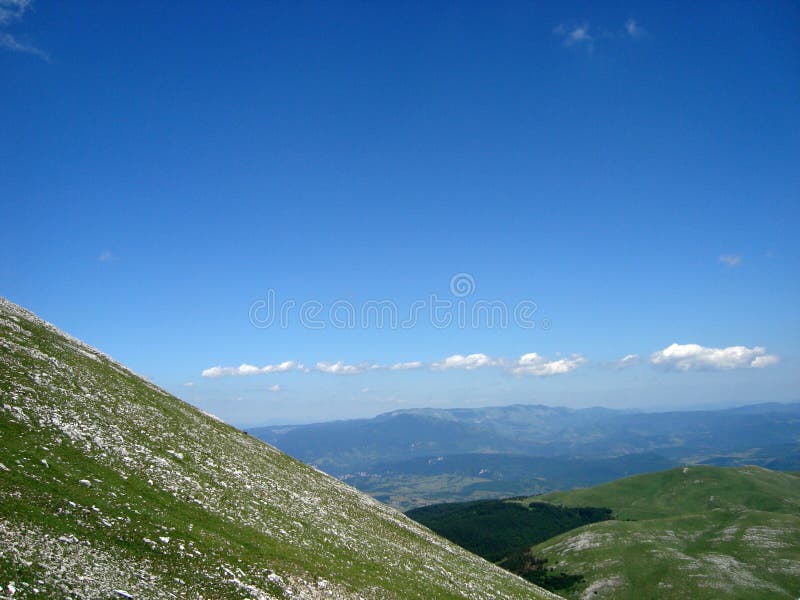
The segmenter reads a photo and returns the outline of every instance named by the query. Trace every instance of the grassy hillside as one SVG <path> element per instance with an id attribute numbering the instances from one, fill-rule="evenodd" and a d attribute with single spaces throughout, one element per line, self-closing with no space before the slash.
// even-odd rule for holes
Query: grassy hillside
<path id="1" fill-rule="evenodd" d="M 585 526 L 534 546 L 531 554 L 571 573 L 580 573 L 586 580 L 564 595 L 576 598 L 708 598 L 796 598 L 800 596 L 800 477 L 790 473 L 774 472 L 756 467 L 725 468 L 694 466 L 628 478 L 593 488 L 545 495 L 535 499 L 567 506 L 608 506 L 619 519 Z"/>
<path id="2" fill-rule="evenodd" d="M 13 597 L 263 598 L 539 598 L 554 597 L 445 541 L 395 511 L 178 400 L 93 349 L 65 335 L 16 306 L 0 299 L 0 585 Z"/>

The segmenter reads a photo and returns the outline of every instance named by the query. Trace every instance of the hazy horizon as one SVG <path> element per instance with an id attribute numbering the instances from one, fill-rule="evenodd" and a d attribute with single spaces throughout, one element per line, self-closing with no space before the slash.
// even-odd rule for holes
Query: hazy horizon
<path id="1" fill-rule="evenodd" d="M 656 414 L 668 412 L 695 412 L 725 410 L 773 404 L 790 405 L 800 403 L 800 399 L 781 402 L 762 402 L 742 404 L 732 404 L 724 403 L 704 405 L 697 405 L 682 408 L 668 407 L 641 407 L 611 408 L 603 406 L 589 406 L 573 408 L 556 405 L 551 405 L 535 403 L 522 403 L 503 405 L 485 405 L 446 407 L 436 407 L 424 406 L 400 408 L 363 416 L 343 417 L 323 420 L 289 421 L 282 420 L 271 422 L 231 422 L 230 424 L 240 428 L 250 428 L 295 426 L 310 425 L 337 421 L 360 420 L 368 420 L 395 412 L 410 411 L 475 409 L 473 410 L 506 408 L 517 406 L 541 406 L 549 408 L 566 408 L 570 410 L 590 410 L 594 409 L 611 410 L 634 414 Z"/>

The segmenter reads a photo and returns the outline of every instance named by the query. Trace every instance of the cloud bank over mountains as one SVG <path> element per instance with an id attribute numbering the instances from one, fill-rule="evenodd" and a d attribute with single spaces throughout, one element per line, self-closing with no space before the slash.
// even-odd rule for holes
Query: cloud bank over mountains
<path id="1" fill-rule="evenodd" d="M 319 361 L 311 368 L 298 361 L 290 360 L 260 367 L 245 363 L 237 367 L 214 366 L 203 370 L 201 374 L 203 378 L 213 378 L 281 373 L 296 371 L 307 373 L 315 372 L 337 375 L 355 375 L 371 371 L 409 371 L 427 368 L 431 371 L 465 370 L 470 371 L 486 368 L 499 368 L 512 375 L 544 377 L 570 373 L 589 362 L 582 354 L 573 354 L 568 357 L 548 358 L 533 351 L 522 355 L 516 359 L 495 358 L 483 353 L 456 354 L 434 362 L 413 361 L 385 364 L 365 361 L 353 364 L 342 361 Z M 649 364 L 662 370 L 679 372 L 696 371 L 727 371 L 737 369 L 756 369 L 770 366 L 780 362 L 780 357 L 774 354 L 768 354 L 764 347 L 733 346 L 722 348 L 707 347 L 697 344 L 673 344 L 650 355 Z M 610 364 L 616 370 L 628 369 L 642 363 L 639 354 L 629 354 Z"/>

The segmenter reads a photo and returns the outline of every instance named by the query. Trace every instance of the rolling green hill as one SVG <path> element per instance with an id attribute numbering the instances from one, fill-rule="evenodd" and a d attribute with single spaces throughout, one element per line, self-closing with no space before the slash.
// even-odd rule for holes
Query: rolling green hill
<path id="1" fill-rule="evenodd" d="M 399 513 L 320 472 L 178 400 L 97 351 L 68 336 L 15 305 L 0 298 L 0 593 L 15 597 L 128 598 L 371 598 L 375 599 L 494 598 L 551 598 L 555 597 L 442 539 Z"/>
<path id="2" fill-rule="evenodd" d="M 800 597 L 800 477 L 790 473 L 769 471 L 758 467 L 727 468 L 692 466 L 651 474 L 635 476 L 592 488 L 539 496 L 534 499 L 571 507 L 591 505 L 611 507 L 618 519 L 584 526 L 534 546 L 530 554 L 568 572 L 583 575 L 584 581 L 564 595 L 575 598 L 667 599 L 744 598 L 760 599 Z"/>

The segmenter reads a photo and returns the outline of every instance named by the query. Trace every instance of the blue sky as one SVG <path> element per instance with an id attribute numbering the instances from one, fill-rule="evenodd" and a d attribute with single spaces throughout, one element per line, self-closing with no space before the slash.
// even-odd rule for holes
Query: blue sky
<path id="1" fill-rule="evenodd" d="M 800 10 L 796 3 L 483 3 L 201 4 L 164 6 L 0 0 L 0 293 L 103 350 L 174 393 L 234 423 L 246 425 L 366 416 L 401 407 L 536 403 L 657 409 L 799 400 L 800 302 Z M 429 319 L 432 296 L 469 316 L 481 300 L 505 308 L 511 322 L 437 326 Z M 394 328 L 361 319 L 365 305 L 389 301 L 402 319 L 424 304 L 413 326 Z M 296 302 L 286 324 L 264 327 L 264 302 L 272 292 L 278 305 Z M 298 310 L 318 306 L 323 328 L 311 328 Z M 512 312 L 520 305 L 537 307 L 520 327 Z M 335 319 L 354 311 L 356 326 L 338 327 Z"/>

